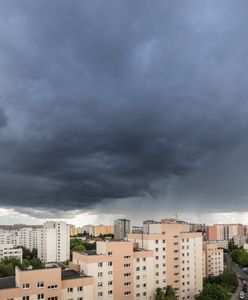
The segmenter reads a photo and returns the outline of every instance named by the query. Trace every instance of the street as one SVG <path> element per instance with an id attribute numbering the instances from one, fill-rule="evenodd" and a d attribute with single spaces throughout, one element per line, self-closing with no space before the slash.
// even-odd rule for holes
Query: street
<path id="1" fill-rule="evenodd" d="M 248 283 L 248 274 L 247 274 L 235 263 L 231 260 L 230 255 L 227 255 L 226 253 L 226 258 L 227 264 L 237 275 L 239 279 L 241 278 L 247 281 Z M 239 281 L 239 287 L 236 292 L 232 297 L 231 300 L 235 300 L 240 299 L 239 296 L 240 292 L 242 289 L 242 283 L 240 279 Z M 244 299 L 248 300 L 248 293 L 246 293 Z"/>

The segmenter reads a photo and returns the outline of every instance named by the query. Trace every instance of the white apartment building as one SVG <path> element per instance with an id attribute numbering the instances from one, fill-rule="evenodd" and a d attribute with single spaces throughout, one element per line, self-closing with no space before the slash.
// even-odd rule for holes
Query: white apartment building
<path id="1" fill-rule="evenodd" d="M 0 234 L 0 245 L 5 244 L 10 244 L 14 246 L 15 247 L 19 246 L 20 244 L 19 237 L 17 232 L 15 233 L 8 231 L 2 231 Z"/>
<path id="2" fill-rule="evenodd" d="M 14 248 L 13 245 L 7 244 L 1 244 L 0 247 L 0 261 L 6 258 L 8 258 L 13 257 L 22 261 L 23 253 L 21 248 Z"/>
<path id="3" fill-rule="evenodd" d="M 70 257 L 70 226 L 66 224 L 66 222 L 61 221 L 55 222 L 57 221 L 49 221 L 43 224 L 43 228 L 39 231 L 37 243 L 38 253 L 38 257 L 44 262 L 62 262 L 68 260 Z"/>

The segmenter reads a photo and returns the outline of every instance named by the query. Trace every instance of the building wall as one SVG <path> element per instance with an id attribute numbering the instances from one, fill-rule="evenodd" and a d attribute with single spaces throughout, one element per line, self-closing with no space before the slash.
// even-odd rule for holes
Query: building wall
<path id="1" fill-rule="evenodd" d="M 223 272 L 224 268 L 224 256 L 223 249 L 219 249 L 218 246 L 219 245 L 215 242 L 211 242 L 213 243 L 205 243 L 204 242 L 203 249 L 205 253 L 205 262 L 206 260 L 205 267 L 205 275 L 208 276 L 217 276 Z"/>
<path id="2" fill-rule="evenodd" d="M 3 245 L 0 245 L 0 261 L 6 258 L 8 258 L 13 257 L 22 261 L 23 253 L 22 249 L 18 248 L 18 249 L 13 247 L 13 245 L 7 244 Z"/>

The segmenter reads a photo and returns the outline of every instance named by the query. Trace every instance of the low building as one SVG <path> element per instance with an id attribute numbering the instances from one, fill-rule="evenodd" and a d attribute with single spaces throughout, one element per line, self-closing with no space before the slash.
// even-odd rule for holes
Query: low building
<path id="1" fill-rule="evenodd" d="M 7 244 L 3 244 L 1 245 L 0 246 L 0 261 L 6 258 L 8 258 L 13 257 L 22 261 L 23 253 L 22 249 L 20 248 L 14 248 L 13 245 Z"/>
<path id="2" fill-rule="evenodd" d="M 0 278 L 0 300 L 17 299 L 29 300 L 33 299 L 48 300 L 65 300 L 72 299 L 81 300 L 85 299 L 89 300 L 93 300 L 93 280 L 92 278 L 74 270 L 69 270 L 61 271 L 61 268 L 54 266 L 44 269 L 22 271 L 18 268 L 16 268 L 15 276 L 12 277 Z"/>
<path id="3" fill-rule="evenodd" d="M 218 246 L 218 248 L 219 248 L 223 249 L 228 250 L 229 246 L 228 247 L 229 242 L 226 240 L 217 240 L 216 242 Z"/>

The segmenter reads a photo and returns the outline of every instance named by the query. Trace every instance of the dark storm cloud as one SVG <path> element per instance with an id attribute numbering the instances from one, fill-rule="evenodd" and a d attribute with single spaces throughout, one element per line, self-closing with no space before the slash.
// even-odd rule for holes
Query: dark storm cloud
<path id="1" fill-rule="evenodd" d="M 247 166 L 247 133 L 248 125 L 247 80 L 248 76 L 247 51 L 247 6 L 246 2 L 186 1 L 157 1 L 153 3 L 146 1 L 96 1 L 84 2 L 52 1 L 2 1 L 0 5 L 0 87 L 1 91 L 0 130 L 0 202 L 1 206 L 64 209 L 79 209 L 90 208 L 117 199 L 147 199 L 147 194 L 164 202 L 165 206 L 172 201 L 175 208 L 186 205 L 205 207 L 206 199 L 214 204 L 219 199 L 226 202 L 225 209 L 232 209 L 233 198 L 238 196 L 243 207 L 247 188 L 237 186 L 233 193 L 223 193 L 225 186 L 238 181 L 240 176 L 247 176 L 246 167 L 240 174 L 237 165 Z M 176 183 L 168 190 L 171 180 Z M 235 174 L 227 176 L 235 168 Z M 217 183 L 221 177 L 221 189 Z"/>

